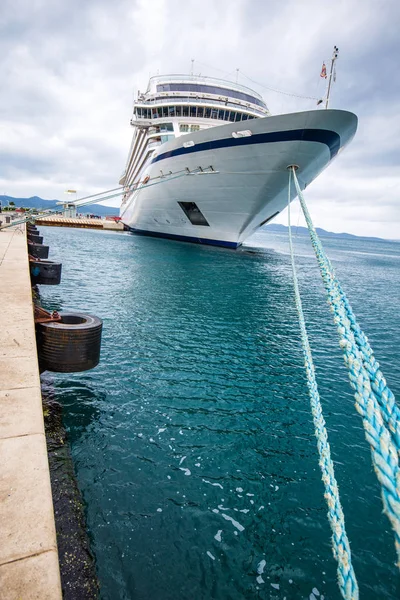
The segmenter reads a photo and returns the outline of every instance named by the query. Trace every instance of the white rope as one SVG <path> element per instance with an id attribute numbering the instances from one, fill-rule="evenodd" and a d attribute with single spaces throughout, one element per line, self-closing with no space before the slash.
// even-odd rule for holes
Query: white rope
<path id="1" fill-rule="evenodd" d="M 359 596 L 358 585 L 352 564 L 350 547 L 345 527 L 344 515 L 340 501 L 338 485 L 335 476 L 326 427 L 319 395 L 312 355 L 307 332 L 296 270 L 291 231 L 290 206 L 291 169 L 289 175 L 288 198 L 288 226 L 290 251 L 296 307 L 298 313 L 306 374 L 311 406 L 319 456 L 319 463 L 322 473 L 322 478 L 325 488 L 325 498 L 328 505 L 328 518 L 332 532 L 332 539 L 333 553 L 338 564 L 337 571 L 339 587 L 344 600 L 357 600 Z"/>

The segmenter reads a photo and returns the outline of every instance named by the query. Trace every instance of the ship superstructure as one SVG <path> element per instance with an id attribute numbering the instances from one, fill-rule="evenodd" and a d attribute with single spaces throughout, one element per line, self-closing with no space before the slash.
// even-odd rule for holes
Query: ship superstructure
<path id="1" fill-rule="evenodd" d="M 119 183 L 126 188 L 121 207 L 121 218 L 130 229 L 138 233 L 168 237 L 184 240 L 237 247 L 257 228 L 277 215 L 287 203 L 287 166 L 294 163 L 299 167 L 298 178 L 304 188 L 354 135 L 357 123 L 356 116 L 344 111 L 318 110 L 271 117 L 262 96 L 247 87 L 220 79 L 189 75 L 152 76 L 145 93 L 137 93 L 131 122 L 134 132 L 125 170 Z"/>

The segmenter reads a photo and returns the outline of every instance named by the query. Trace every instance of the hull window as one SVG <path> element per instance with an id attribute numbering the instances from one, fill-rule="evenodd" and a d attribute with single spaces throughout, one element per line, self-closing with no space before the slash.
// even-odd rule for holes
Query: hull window
<path id="1" fill-rule="evenodd" d="M 184 212 L 187 217 L 193 225 L 202 226 L 209 226 L 209 224 L 204 216 L 198 207 L 195 202 L 178 202 L 178 203 Z"/>

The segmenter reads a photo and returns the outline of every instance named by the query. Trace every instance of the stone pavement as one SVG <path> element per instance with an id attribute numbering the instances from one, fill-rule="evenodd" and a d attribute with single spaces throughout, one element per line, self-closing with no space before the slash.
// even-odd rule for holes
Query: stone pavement
<path id="1" fill-rule="evenodd" d="M 1 600 L 62 600 L 53 508 L 42 407 L 41 391 L 38 366 L 25 229 L 24 224 L 0 231 L 0 596 Z"/>

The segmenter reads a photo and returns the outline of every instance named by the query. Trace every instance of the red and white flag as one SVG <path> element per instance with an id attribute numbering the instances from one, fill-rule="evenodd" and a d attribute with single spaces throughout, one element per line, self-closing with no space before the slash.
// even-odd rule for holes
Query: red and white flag
<path id="1" fill-rule="evenodd" d="M 325 63 L 323 63 L 321 71 L 320 76 L 321 77 L 326 79 L 327 77 L 327 72 Z"/>

